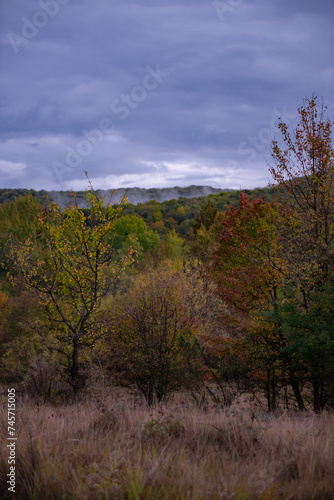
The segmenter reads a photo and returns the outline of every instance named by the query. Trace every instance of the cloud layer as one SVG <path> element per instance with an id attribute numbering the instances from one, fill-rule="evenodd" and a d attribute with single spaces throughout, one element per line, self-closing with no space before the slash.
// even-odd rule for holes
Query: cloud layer
<path id="1" fill-rule="evenodd" d="M 315 93 L 329 104 L 328 115 L 334 117 L 334 82 L 333 29 L 334 7 L 332 0 L 267 2 L 263 0 L 186 1 L 166 0 L 97 0 L 93 2 L 86 0 L 2 0 L 0 8 L 1 91 L 0 100 L 2 114 L 0 152 L 1 187 L 45 189 L 80 189 L 86 184 L 84 170 L 88 172 L 95 188 L 184 186 L 192 184 L 220 187 L 246 188 L 267 185 L 269 178 L 266 161 L 270 159 L 269 144 L 276 131 L 278 117 L 283 116 L 292 127 L 296 120 L 296 109 L 305 97 Z"/>

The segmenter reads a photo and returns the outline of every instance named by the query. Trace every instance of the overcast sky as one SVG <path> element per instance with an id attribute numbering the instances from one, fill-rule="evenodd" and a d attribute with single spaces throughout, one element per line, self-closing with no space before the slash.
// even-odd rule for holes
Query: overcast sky
<path id="1" fill-rule="evenodd" d="M 0 0 L 1 109 L 0 188 L 81 189 L 86 185 L 84 170 L 88 172 L 95 188 L 188 186 L 192 184 L 226 188 L 249 188 L 267 185 L 270 179 L 266 162 L 270 160 L 269 143 L 275 134 L 279 115 L 292 126 L 296 123 L 296 111 L 305 97 L 314 93 L 328 104 L 328 116 L 334 118 L 334 0 L 222 0 Z"/>

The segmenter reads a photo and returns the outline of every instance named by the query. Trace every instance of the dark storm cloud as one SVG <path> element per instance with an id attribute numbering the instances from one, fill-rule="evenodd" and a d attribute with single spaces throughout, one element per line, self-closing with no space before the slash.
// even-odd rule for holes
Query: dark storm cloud
<path id="1" fill-rule="evenodd" d="M 268 180 L 265 158 L 269 158 L 268 148 L 280 114 L 293 125 L 297 106 L 313 92 L 330 104 L 328 112 L 333 119 L 333 5 L 331 1 L 274 2 L 238 0 L 214 1 L 161 1 L 53 0 L 3 0 L 0 7 L 1 23 L 1 119 L 0 167 L 2 187 L 27 187 L 52 189 L 79 188 L 84 184 L 83 170 L 87 170 L 96 188 L 138 186 L 142 187 L 201 184 L 225 187 L 249 187 L 266 184 Z"/>

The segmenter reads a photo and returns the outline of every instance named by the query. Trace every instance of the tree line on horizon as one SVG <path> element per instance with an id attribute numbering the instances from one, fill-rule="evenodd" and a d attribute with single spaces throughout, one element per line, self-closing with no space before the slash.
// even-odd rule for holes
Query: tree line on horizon
<path id="1" fill-rule="evenodd" d="M 232 189 L 214 188 L 210 186 L 191 185 L 186 187 L 182 187 L 178 186 L 161 188 L 142 188 L 134 187 L 103 190 L 96 190 L 97 194 L 102 195 L 109 195 L 114 192 L 120 197 L 126 196 L 133 206 L 139 203 L 144 204 L 152 200 L 161 202 L 182 197 L 187 198 L 205 197 L 211 194 L 218 194 L 222 192 L 234 191 Z M 14 200 L 16 197 L 30 195 L 37 198 L 40 202 L 47 203 L 48 199 L 55 201 L 61 209 L 71 204 L 71 194 L 72 190 L 62 191 L 64 190 L 54 190 L 50 191 L 20 188 L 0 188 L 0 204 Z M 76 192 L 78 202 L 85 206 L 86 203 L 85 190 Z"/>
<path id="2" fill-rule="evenodd" d="M 130 188 L 122 193 L 118 191 L 113 196 L 113 201 L 119 201 L 125 195 L 132 198 L 129 193 L 135 192 L 135 198 L 152 198 L 144 202 L 132 203 L 128 201 L 123 207 L 123 215 L 138 215 L 144 219 L 149 228 L 155 230 L 161 235 L 165 234 L 173 228 L 180 236 L 192 236 L 192 226 L 196 223 L 195 218 L 204 204 L 210 199 L 219 211 L 225 211 L 231 206 L 237 207 L 241 190 L 221 190 L 205 186 L 190 186 L 186 188 L 154 188 L 148 189 Z M 43 205 L 48 205 L 52 200 L 62 209 L 71 205 L 71 191 L 52 192 L 23 189 L 0 189 L 0 205 L 13 201 L 20 197 L 31 196 Z M 247 193 L 252 200 L 261 196 L 268 201 L 273 200 L 277 195 L 277 188 L 274 186 L 265 188 L 248 189 L 241 191 Z M 78 205 L 85 209 L 87 201 L 85 191 L 75 192 Z M 112 189 L 106 192 L 95 190 L 98 196 L 110 196 L 114 193 Z M 178 198 L 172 198 L 161 201 L 156 201 L 166 196 L 166 192 L 176 194 Z M 201 192 L 209 188 L 213 193 L 203 196 Z"/>

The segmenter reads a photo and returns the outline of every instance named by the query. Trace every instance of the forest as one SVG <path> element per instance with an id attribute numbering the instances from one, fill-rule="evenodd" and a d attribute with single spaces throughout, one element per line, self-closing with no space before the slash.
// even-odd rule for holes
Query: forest
<path id="1" fill-rule="evenodd" d="M 305 100 L 298 110 L 299 120 L 296 130 L 290 130 L 284 122 L 279 122 L 280 140 L 273 140 L 269 170 L 273 181 L 271 187 L 240 191 L 196 191 L 198 196 L 189 198 L 185 188 L 177 198 L 167 199 L 168 193 L 141 203 L 129 203 L 125 193 L 95 191 L 87 175 L 87 191 L 63 193 L 67 201 L 58 205 L 51 193 L 20 190 L 1 190 L 0 221 L 0 372 L 2 388 L 14 387 L 25 422 L 20 434 L 25 443 L 18 456 L 17 498 L 131 498 L 135 499 L 184 498 L 268 498 L 333 498 L 334 488 L 330 471 L 333 453 L 334 361 L 334 154 L 331 122 L 326 116 L 326 107 L 313 98 Z M 264 456 L 266 475 L 250 465 L 257 453 Z M 231 480 L 219 485 L 217 467 L 229 468 Z M 53 437 L 61 424 L 67 447 Z M 49 444 L 42 444 L 39 425 L 51 436 Z M 52 455 L 62 457 L 52 466 Z M 104 451 L 103 460 L 94 442 Z M 105 470 L 113 470 L 114 480 Z M 61 464 L 69 462 L 68 471 Z"/>

